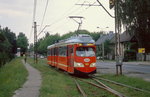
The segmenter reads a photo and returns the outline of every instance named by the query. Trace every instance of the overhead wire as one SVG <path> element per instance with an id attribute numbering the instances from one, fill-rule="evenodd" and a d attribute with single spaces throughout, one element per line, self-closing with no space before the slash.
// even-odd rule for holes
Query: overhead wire
<path id="1" fill-rule="evenodd" d="M 70 14 L 70 13 L 73 13 L 74 11 L 79 10 L 79 8 L 76 8 L 75 10 L 72 10 L 74 8 L 75 5 L 71 6 L 67 11 L 65 11 L 65 13 L 63 15 L 61 15 L 62 17 L 54 21 L 53 23 L 50 24 L 51 27 L 53 25 L 56 23 L 60 22 L 60 21 L 64 20 L 65 18 L 63 18 L 67 16 L 68 13 Z M 46 13 L 47 7 L 48 6 L 48 0 L 47 0 L 46 7 L 45 7 L 44 15 L 43 15 L 43 19 L 42 20 L 41 26 L 39 31 L 41 32 L 38 34 L 38 37 L 42 33 L 41 30 L 43 24 L 44 18 Z M 76 3 L 78 3 L 80 0 L 79 0 Z M 72 10 L 72 11 L 71 10 Z M 71 11 L 71 12 L 70 11 Z M 53 20 L 53 19 L 52 20 Z"/>
<path id="2" fill-rule="evenodd" d="M 44 13 L 42 19 L 42 20 L 39 31 L 41 32 L 41 28 L 42 28 L 45 17 L 48 5 L 49 1 L 50 0 L 47 0 L 45 7 Z"/>
<path id="3" fill-rule="evenodd" d="M 73 8 L 75 5 L 72 6 L 71 8 L 69 8 L 69 11 L 68 10 L 66 11 L 67 13 L 64 13 L 63 16 L 52 23 L 50 25 L 51 26 L 63 20 L 66 19 L 67 16 L 69 16 L 70 14 L 77 12 L 77 11 L 80 11 L 81 8 L 82 8 L 82 6 L 79 7 L 71 11 L 71 8 Z M 81 0 L 78 0 L 75 4 L 77 4 Z M 61 28 L 62 28 L 62 25 L 61 25 Z M 56 27 L 55 29 L 59 27 Z M 63 25 L 64 27 L 65 25 Z M 70 11 L 70 12 L 69 11 Z"/>
<path id="4" fill-rule="evenodd" d="M 67 15 L 73 13 L 81 8 L 82 7 L 77 8 L 73 10 L 71 9 L 73 9 L 75 5 L 71 6 L 67 11 L 64 11 L 66 12 L 62 14 L 61 17 L 55 20 L 51 23 L 50 22 L 50 26 L 51 26 L 61 21 L 62 20 L 63 20 L 67 17 L 65 16 L 69 16 Z M 79 0 L 75 3 L 77 3 L 81 0 Z M 72 10 L 72 11 L 71 12 L 71 10 Z M 52 18 L 52 20 L 53 20 L 53 19 Z"/>
<path id="5" fill-rule="evenodd" d="M 32 23 L 32 27 L 31 28 L 29 40 L 30 40 L 32 35 L 33 29 L 33 24 L 35 21 L 36 12 L 37 0 L 34 0 L 34 1 L 33 14 Z"/>
<path id="6" fill-rule="evenodd" d="M 81 13 L 80 14 L 84 12 L 86 12 L 84 11 L 91 7 L 91 6 L 88 7 L 83 10 L 78 10 L 80 9 L 81 9 L 82 6 L 81 5 L 79 9 L 78 7 L 77 9 L 70 12 L 69 14 L 74 13 L 75 11 L 76 13 L 74 14 L 78 14 Z M 51 24 L 51 26 L 61 21 L 59 20 L 57 21 L 55 21 L 55 22 Z M 59 25 L 59 26 L 54 29 L 54 30 L 60 28 L 58 27 L 62 28 L 62 25 Z M 63 20 L 66 18 L 62 17 L 59 19 Z M 86 3 L 84 0 L 83 4 Z M 96 3 L 95 1 L 92 5 Z M 80 12 L 76 12 L 77 10 Z M 63 26 L 65 26 L 64 24 Z M 77 3 L 78 3 L 78 2 L 77 1 Z M 88 1 L 88 3 L 89 3 L 89 2 Z M 65 17 L 66 17 L 66 16 L 65 15 Z"/>
<path id="7" fill-rule="evenodd" d="M 81 6 L 73 10 L 72 9 L 74 8 L 75 4 L 77 4 L 80 0 L 77 1 L 77 2 L 66 11 L 64 11 L 66 12 L 62 14 L 61 17 L 54 21 L 50 24 L 50 27 L 54 25 L 59 22 L 60 22 L 65 19 L 68 15 L 78 11 L 82 12 L 79 10 L 83 7 Z M 43 23 L 46 12 L 48 4 L 48 0 L 47 1 L 47 3 L 46 4 L 44 13 L 41 25 L 40 30 L 40 32 L 43 24 Z M 60 24 L 59 27 L 53 28 L 55 29 L 60 27 Z M 62 24 L 61 27 L 62 29 Z M 54 20 L 53 18 L 52 20 Z M 65 26 L 65 25 L 64 24 L 64 26 Z"/>
<path id="8" fill-rule="evenodd" d="M 61 17 L 56 20 L 52 23 L 50 24 L 52 24 L 57 21 L 61 20 L 62 18 L 66 17 L 66 13 L 67 14 L 73 9 L 75 5 L 73 5 L 61 15 Z M 81 0 L 79 0 L 75 3 L 77 3 Z M 51 19 L 54 20 L 54 19 L 55 18 Z"/>
<path id="9" fill-rule="evenodd" d="M 78 12 L 75 14 L 81 14 L 87 11 L 90 7 L 96 3 L 95 1 L 94 3 L 85 8 L 85 9 Z"/>

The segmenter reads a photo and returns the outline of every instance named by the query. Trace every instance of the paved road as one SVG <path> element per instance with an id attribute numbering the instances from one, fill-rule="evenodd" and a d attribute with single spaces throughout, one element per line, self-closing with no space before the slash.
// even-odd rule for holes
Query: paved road
<path id="1" fill-rule="evenodd" d="M 150 63 L 146 62 L 148 63 L 140 62 L 124 62 L 123 65 L 123 74 L 127 75 L 128 76 L 132 76 L 142 78 L 145 80 L 150 81 Z M 115 74 L 116 72 L 116 68 L 115 64 L 116 66 L 115 62 L 97 61 L 97 69 L 98 67 L 97 71 L 100 73 L 111 73 Z"/>
<path id="2" fill-rule="evenodd" d="M 38 97 L 39 95 L 39 91 L 41 84 L 41 77 L 40 72 L 28 64 L 23 62 L 29 74 L 27 80 L 23 86 L 23 87 L 15 91 L 15 95 L 12 97 Z"/>

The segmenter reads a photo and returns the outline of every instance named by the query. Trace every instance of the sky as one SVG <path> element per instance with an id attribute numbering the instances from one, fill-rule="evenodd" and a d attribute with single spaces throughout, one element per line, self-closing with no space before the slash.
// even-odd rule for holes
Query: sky
<path id="1" fill-rule="evenodd" d="M 47 0 L 37 0 L 35 16 L 35 20 L 37 23 L 37 33 L 41 33 L 40 32 L 46 25 L 50 25 L 45 28 L 43 33 L 42 33 L 37 37 L 40 38 L 44 36 L 44 32 L 49 32 L 51 34 L 60 33 L 58 34 L 62 35 L 71 31 L 73 31 L 77 30 L 78 26 L 78 25 L 74 20 L 69 18 L 69 16 L 81 16 L 85 18 L 83 19 L 82 20 L 83 24 L 82 22 L 81 28 L 92 32 L 102 31 L 101 30 L 108 32 L 109 31 L 114 31 L 114 18 L 111 18 L 104 10 L 101 6 L 90 6 L 92 7 L 75 5 L 76 4 L 91 4 L 98 5 L 97 0 L 48 0 L 48 4 L 45 16 L 44 18 L 44 12 L 46 5 Z M 34 0 L 0 0 L 0 24 L 2 27 L 7 27 L 17 35 L 20 33 L 18 32 L 23 32 L 28 38 L 30 43 L 33 43 L 33 39 L 34 35 L 33 30 L 33 18 Z M 114 11 L 113 9 L 109 10 L 109 0 L 99 0 L 110 13 L 114 16 Z M 79 21 L 81 20 L 77 19 L 75 20 Z M 42 18 L 43 20 L 43 25 L 42 22 Z"/>

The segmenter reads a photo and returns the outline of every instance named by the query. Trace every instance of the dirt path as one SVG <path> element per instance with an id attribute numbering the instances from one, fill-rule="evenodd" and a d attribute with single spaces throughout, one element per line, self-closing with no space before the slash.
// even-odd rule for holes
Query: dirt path
<path id="1" fill-rule="evenodd" d="M 15 95 L 12 97 L 38 97 L 39 95 L 39 91 L 41 84 L 41 77 L 40 72 L 31 66 L 27 63 L 25 64 L 23 60 L 23 63 L 25 66 L 27 70 L 29 75 L 28 76 L 27 80 L 23 86 L 23 87 L 15 91 Z"/>

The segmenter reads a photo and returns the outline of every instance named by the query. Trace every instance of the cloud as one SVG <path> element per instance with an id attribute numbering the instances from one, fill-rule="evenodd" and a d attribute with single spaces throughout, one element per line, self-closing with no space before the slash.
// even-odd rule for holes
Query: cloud
<path id="1" fill-rule="evenodd" d="M 10 9 L 0 9 L 0 14 L 4 16 L 14 16 L 12 17 L 21 16 L 29 16 L 29 13 L 22 11 Z"/>

